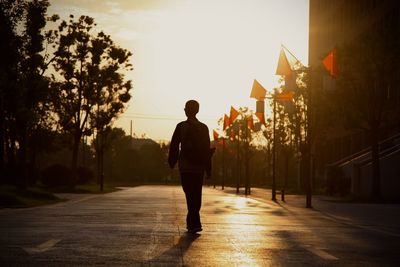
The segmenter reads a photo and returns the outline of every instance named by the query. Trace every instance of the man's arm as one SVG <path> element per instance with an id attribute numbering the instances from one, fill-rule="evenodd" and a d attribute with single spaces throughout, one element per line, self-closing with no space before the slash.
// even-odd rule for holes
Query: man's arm
<path id="1" fill-rule="evenodd" d="M 181 137 L 179 123 L 176 127 L 172 137 L 169 149 L 168 161 L 170 168 L 174 168 L 174 167 L 178 160 L 179 156 L 179 145 L 181 141 Z"/>

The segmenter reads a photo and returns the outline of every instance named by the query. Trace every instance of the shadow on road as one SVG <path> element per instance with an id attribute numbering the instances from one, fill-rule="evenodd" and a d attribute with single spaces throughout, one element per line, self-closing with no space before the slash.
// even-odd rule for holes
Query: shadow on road
<path id="1" fill-rule="evenodd" d="M 191 245 L 195 240 L 201 236 L 200 234 L 194 234 L 184 233 L 179 239 L 177 244 L 176 244 L 169 249 L 165 251 L 161 254 L 156 257 L 153 258 L 148 260 L 148 263 L 153 264 L 157 264 L 168 263 L 168 265 L 183 265 L 183 256 L 188 249 L 189 249 Z"/>

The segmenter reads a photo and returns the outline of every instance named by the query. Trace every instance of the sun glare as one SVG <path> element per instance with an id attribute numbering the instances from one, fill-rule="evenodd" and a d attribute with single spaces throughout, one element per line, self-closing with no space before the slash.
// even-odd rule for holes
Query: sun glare
<path id="1" fill-rule="evenodd" d="M 235 208 L 239 209 L 243 209 L 246 205 L 247 201 L 247 199 L 243 197 L 237 197 L 235 200 Z"/>
<path id="2" fill-rule="evenodd" d="M 72 8 L 64 1 L 58 0 L 54 9 L 59 13 L 77 13 L 78 7 L 82 6 L 82 13 L 93 16 L 100 26 L 123 47 L 133 51 L 134 72 L 129 76 L 134 83 L 133 97 L 126 112 L 117 122 L 115 126 L 122 127 L 129 133 L 130 120 L 133 120 L 133 132 L 140 137 L 144 132 L 151 138 L 158 140 L 169 140 L 177 122 L 184 119 L 183 106 L 188 99 L 197 99 L 200 103 L 199 119 L 205 122 L 211 130 L 217 127 L 217 122 L 229 109 L 231 105 L 236 107 L 245 106 L 255 109 L 255 103 L 249 96 L 253 79 L 257 79 L 268 91 L 279 84 L 275 71 L 280 45 L 284 44 L 294 52 L 299 59 L 306 63 L 308 42 L 308 0 L 284 0 L 280 1 L 254 0 L 249 1 L 239 0 L 200 1 L 192 0 L 149 2 L 145 5 L 141 2 L 119 0 L 103 2 L 83 3 L 75 0 Z"/>

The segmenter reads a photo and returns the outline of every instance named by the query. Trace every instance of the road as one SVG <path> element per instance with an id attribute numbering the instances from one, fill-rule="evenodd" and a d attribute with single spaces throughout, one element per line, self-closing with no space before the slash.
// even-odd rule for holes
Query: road
<path id="1" fill-rule="evenodd" d="M 291 206 L 285 203 L 246 197 L 210 188 L 204 186 L 202 212 L 203 232 L 198 235 L 185 234 L 186 205 L 182 189 L 177 186 L 140 186 L 102 195 L 64 195 L 69 201 L 47 206 L 14 210 L 6 209 L 0 210 L 0 266 L 7 266 L 364 266 L 400 266 L 400 226 L 391 226 L 387 232 L 382 225 L 376 226 L 367 222 L 352 223 L 348 218 L 342 220 L 320 211 Z"/>

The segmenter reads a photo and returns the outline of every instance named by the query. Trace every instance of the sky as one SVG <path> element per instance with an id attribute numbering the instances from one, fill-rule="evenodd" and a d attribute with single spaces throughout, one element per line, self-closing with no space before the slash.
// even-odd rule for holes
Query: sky
<path id="1" fill-rule="evenodd" d="M 104 0 L 50 0 L 51 5 L 47 14 L 59 14 L 62 19 L 67 19 L 70 13 L 75 16 L 86 15 L 93 17 L 97 25 L 97 31 L 104 31 L 120 46 L 134 53 L 131 59 L 134 70 L 125 76 L 133 81 L 132 97 L 126 110 L 113 125 L 130 133 L 130 122 L 132 121 L 134 135 L 140 137 L 145 136 L 159 141 L 170 139 L 177 123 L 185 119 L 183 107 L 188 99 L 195 99 L 200 103 L 199 120 L 207 124 L 211 133 L 213 129 L 220 130 L 217 122 L 225 113 L 229 115 L 230 106 L 255 108 L 255 100 L 248 98 L 255 78 L 269 91 L 278 86 L 278 77 L 275 72 L 281 44 L 288 48 L 303 64 L 307 65 L 308 53 L 308 0 Z"/>

